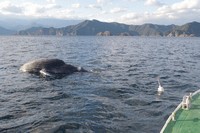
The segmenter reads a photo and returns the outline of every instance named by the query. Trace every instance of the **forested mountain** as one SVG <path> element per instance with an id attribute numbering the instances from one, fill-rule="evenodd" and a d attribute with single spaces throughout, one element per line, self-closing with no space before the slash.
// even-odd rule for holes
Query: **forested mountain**
<path id="1" fill-rule="evenodd" d="M 18 32 L 18 35 L 51 35 L 64 36 L 68 35 L 73 36 L 94 36 L 98 35 L 103 36 L 177 36 L 175 37 L 182 36 L 195 36 L 199 37 L 200 35 L 200 23 L 196 22 L 193 22 L 185 24 L 181 26 L 173 25 L 159 25 L 153 24 L 133 25 L 129 25 L 120 23 L 112 22 L 114 23 L 101 22 L 97 20 L 86 20 L 76 25 L 67 26 L 62 28 L 56 28 L 50 27 L 52 28 L 35 27 L 29 28 L 29 29 Z"/>

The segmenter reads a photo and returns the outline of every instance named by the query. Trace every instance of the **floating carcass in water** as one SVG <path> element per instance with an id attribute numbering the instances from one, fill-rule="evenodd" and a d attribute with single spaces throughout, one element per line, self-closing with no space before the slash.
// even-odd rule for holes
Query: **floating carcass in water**
<path id="1" fill-rule="evenodd" d="M 76 67 L 72 65 L 68 64 L 67 64 L 63 61 L 59 59 L 37 59 L 39 60 L 34 60 L 24 64 L 20 68 L 21 71 L 36 74 L 40 74 L 44 76 L 64 76 L 69 75 L 75 72 L 87 72 L 86 70 L 80 67 Z"/>

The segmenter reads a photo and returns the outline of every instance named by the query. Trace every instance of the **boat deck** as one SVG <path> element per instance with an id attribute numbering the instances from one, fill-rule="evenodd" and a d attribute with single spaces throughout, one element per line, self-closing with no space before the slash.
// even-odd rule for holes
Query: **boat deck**
<path id="1" fill-rule="evenodd" d="M 181 109 L 181 108 L 176 112 L 175 117 L 175 121 L 170 121 L 164 132 L 165 133 L 193 133 L 200 132 L 200 94 L 198 94 L 192 97 L 191 108 L 188 110 Z"/>

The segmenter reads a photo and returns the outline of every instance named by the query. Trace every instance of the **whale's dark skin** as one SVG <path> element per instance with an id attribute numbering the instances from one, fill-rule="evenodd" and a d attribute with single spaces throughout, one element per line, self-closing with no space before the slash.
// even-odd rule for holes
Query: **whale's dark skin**
<path id="1" fill-rule="evenodd" d="M 23 70 L 21 71 L 35 74 L 45 74 L 49 76 L 52 75 L 67 75 L 71 74 L 75 72 L 88 72 L 84 69 L 79 67 L 72 66 L 74 65 L 67 64 L 63 61 L 59 59 L 40 59 L 36 60 L 26 63 L 25 64 L 21 66 L 20 70 Z"/>

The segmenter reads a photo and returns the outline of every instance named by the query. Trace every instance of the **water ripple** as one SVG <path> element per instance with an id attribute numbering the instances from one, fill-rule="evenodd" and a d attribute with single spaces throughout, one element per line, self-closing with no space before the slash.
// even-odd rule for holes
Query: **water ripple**
<path id="1" fill-rule="evenodd" d="M 52 132 L 71 132 L 80 133 L 84 132 L 95 133 L 107 132 L 112 133 L 120 132 L 135 133 L 152 133 L 159 132 L 165 121 L 169 115 L 179 103 L 185 93 L 193 92 L 198 89 L 200 78 L 199 74 L 200 72 L 199 54 L 200 38 L 181 38 L 137 37 L 46 37 L 6 36 L 1 38 L 0 58 L 0 82 L 1 86 L 0 91 L 0 132 L 4 133 L 11 132 L 31 132 L 35 133 Z M 23 63 L 37 58 L 59 58 L 70 64 L 81 66 L 86 69 L 91 71 L 83 74 L 77 73 L 57 79 L 44 79 L 39 76 L 20 72 L 19 68 Z M 157 77 L 160 77 L 163 86 L 166 91 L 161 95 L 157 96 Z"/>

